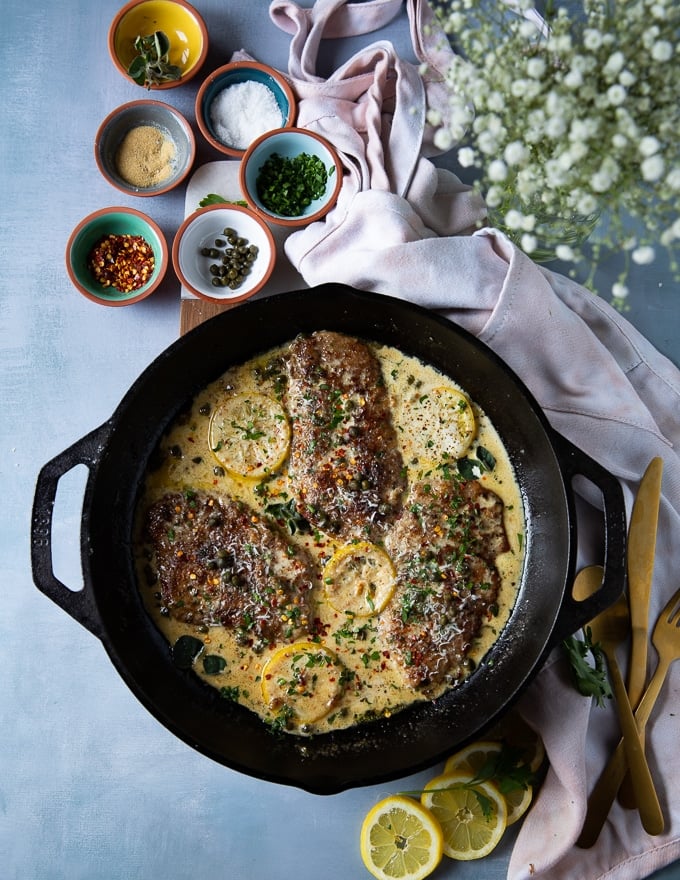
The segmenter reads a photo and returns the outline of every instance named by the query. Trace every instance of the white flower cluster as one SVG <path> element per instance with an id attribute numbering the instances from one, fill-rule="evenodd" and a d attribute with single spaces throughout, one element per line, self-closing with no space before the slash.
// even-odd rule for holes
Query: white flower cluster
<path id="1" fill-rule="evenodd" d="M 678 271 L 672 252 L 680 237 L 680 5 L 676 0 L 581 0 L 562 5 L 556 0 L 547 0 L 543 22 L 527 0 L 434 0 L 435 13 L 457 53 L 446 75 L 450 98 L 446 116 L 431 112 L 430 121 L 437 129 L 436 144 L 441 150 L 456 146 L 459 164 L 480 170 L 479 188 L 485 196 L 491 215 L 523 249 L 536 256 L 545 232 L 542 225 L 546 216 L 581 217 L 590 232 L 599 215 L 607 214 L 608 248 L 623 248 L 634 262 L 642 264 L 654 260 L 656 245 L 671 251 L 672 267 Z M 575 261 L 583 258 L 576 231 L 562 226 L 563 241 L 552 249 L 557 258 Z M 642 232 L 633 239 L 625 231 L 631 217 Z M 614 293 L 620 297 L 626 289 L 621 278 Z"/>

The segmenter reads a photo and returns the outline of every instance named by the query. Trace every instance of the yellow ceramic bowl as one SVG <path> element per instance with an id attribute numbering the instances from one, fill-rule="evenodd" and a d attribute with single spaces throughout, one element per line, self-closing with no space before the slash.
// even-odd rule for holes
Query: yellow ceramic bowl
<path id="1" fill-rule="evenodd" d="M 205 24 L 199 13 L 185 0 L 131 0 L 117 14 L 110 27 L 108 37 L 109 52 L 115 65 L 123 75 L 128 76 L 127 70 L 135 55 L 134 43 L 137 36 L 150 34 L 157 30 L 164 31 L 170 42 L 170 63 L 179 66 L 182 71 L 181 79 L 152 86 L 153 89 L 168 89 L 184 84 L 198 72 L 205 60 L 208 50 L 208 36 Z"/>

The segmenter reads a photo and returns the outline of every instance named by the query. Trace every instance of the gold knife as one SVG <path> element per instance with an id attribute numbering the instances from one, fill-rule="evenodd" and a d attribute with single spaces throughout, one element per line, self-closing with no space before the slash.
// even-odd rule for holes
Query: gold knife
<path id="1" fill-rule="evenodd" d="M 663 460 L 656 456 L 648 466 L 643 476 L 634 502 L 628 534 L 627 557 L 628 584 L 632 637 L 629 664 L 627 688 L 631 707 L 635 710 L 643 694 L 646 682 L 648 638 L 648 609 L 654 565 L 663 464 Z M 632 808 L 636 805 L 628 776 L 619 793 L 619 800 L 622 805 Z"/>

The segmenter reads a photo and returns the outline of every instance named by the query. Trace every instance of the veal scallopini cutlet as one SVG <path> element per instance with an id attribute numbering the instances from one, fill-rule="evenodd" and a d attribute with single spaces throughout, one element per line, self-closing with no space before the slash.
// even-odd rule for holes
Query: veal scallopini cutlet
<path id="1" fill-rule="evenodd" d="M 483 489 L 477 481 L 462 481 L 453 477 L 436 477 L 429 482 L 412 485 L 402 515 L 386 537 L 385 545 L 397 569 L 397 590 L 379 622 L 388 642 L 393 645 L 408 680 L 414 686 L 430 685 L 448 679 L 452 684 L 465 676 L 468 651 L 480 628 L 495 608 L 501 579 L 495 565 L 496 556 L 510 549 L 503 522 L 503 503 L 493 491 Z"/>
<path id="2" fill-rule="evenodd" d="M 280 534 L 277 525 L 258 516 L 243 502 L 217 497 L 201 492 L 170 493 L 149 508 L 146 527 L 155 548 L 163 606 L 170 615 L 184 622 L 203 627 L 220 625 L 236 633 L 240 641 L 247 638 L 251 646 L 294 640 L 307 632 L 310 619 L 310 603 L 313 578 L 311 562 L 303 548 L 292 552 L 290 543 Z"/>
<path id="3" fill-rule="evenodd" d="M 287 361 L 288 377 L 287 402 L 293 428 L 289 470 L 290 485 L 300 512 L 312 525 L 345 539 L 380 536 L 399 512 L 405 483 L 403 462 L 390 412 L 389 402 L 378 359 L 362 341 L 337 333 L 320 332 L 299 337 L 292 343 Z"/>

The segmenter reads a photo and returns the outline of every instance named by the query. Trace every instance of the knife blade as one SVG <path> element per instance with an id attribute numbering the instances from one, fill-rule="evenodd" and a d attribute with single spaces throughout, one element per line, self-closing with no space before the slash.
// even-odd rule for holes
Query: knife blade
<path id="1" fill-rule="evenodd" d="M 636 708 L 641 698 L 646 682 L 646 675 L 648 640 L 648 609 L 654 565 L 663 464 L 663 460 L 657 456 L 649 464 L 643 476 L 634 502 L 629 529 L 627 552 L 627 565 L 632 638 L 629 664 L 627 688 L 631 705 Z"/>
<path id="2" fill-rule="evenodd" d="M 646 684 L 648 643 L 648 610 L 654 566 L 663 463 L 662 458 L 656 457 L 649 463 L 640 483 L 633 507 L 629 529 L 627 549 L 627 562 L 629 601 L 632 634 L 627 684 L 629 700 L 634 711 L 639 703 Z M 636 805 L 628 776 L 619 793 L 619 802 L 630 809 Z"/>

